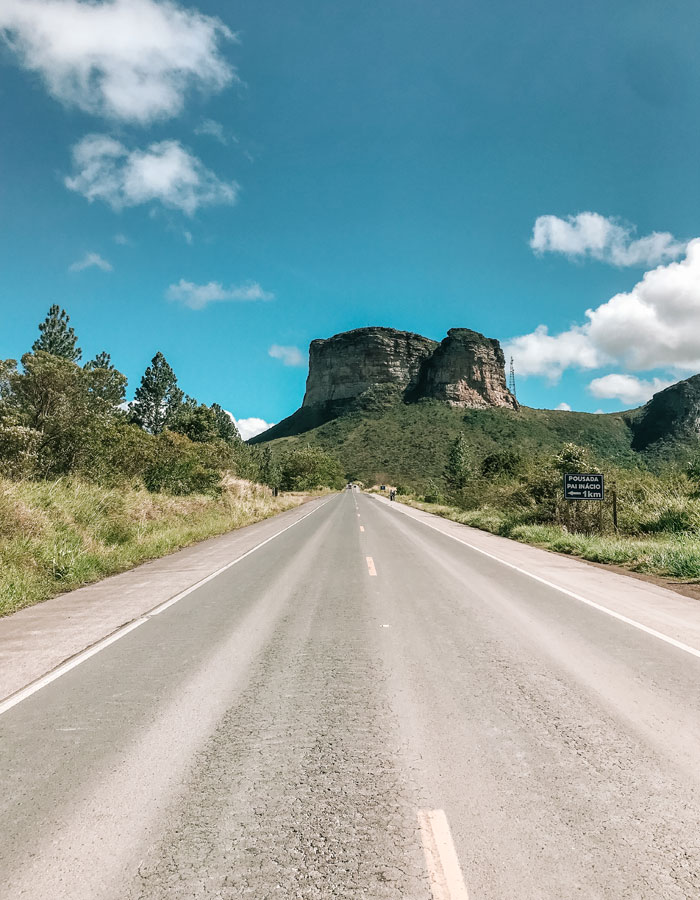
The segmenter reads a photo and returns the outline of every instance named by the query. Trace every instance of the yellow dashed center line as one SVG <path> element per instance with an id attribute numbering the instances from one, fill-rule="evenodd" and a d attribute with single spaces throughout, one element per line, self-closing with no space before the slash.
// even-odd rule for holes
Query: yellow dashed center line
<path id="1" fill-rule="evenodd" d="M 368 570 L 370 576 L 376 576 L 377 574 L 374 562 L 372 557 L 368 556 L 366 559 Z"/>

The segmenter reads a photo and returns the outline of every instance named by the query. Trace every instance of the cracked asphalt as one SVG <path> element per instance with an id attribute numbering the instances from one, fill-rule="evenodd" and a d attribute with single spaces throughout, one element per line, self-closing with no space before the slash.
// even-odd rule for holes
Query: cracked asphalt
<path id="1" fill-rule="evenodd" d="M 432 900 L 417 818 L 418 810 L 444 809 L 471 900 L 562 900 L 566 898 L 695 898 L 700 891 L 700 660 L 485 557 L 371 497 L 345 492 L 233 567 L 0 716 L 0 897 L 62 900 L 148 900 L 216 898 L 358 898 Z M 610 581 L 610 603 L 621 581 Z M 605 602 L 605 579 L 595 601 Z"/>

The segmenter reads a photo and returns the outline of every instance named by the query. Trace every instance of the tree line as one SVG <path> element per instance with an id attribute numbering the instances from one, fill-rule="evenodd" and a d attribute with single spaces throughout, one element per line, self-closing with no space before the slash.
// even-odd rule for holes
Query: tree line
<path id="1" fill-rule="evenodd" d="M 209 406 L 184 393 L 162 351 L 157 352 L 142 377 L 131 403 L 126 403 L 127 378 L 113 365 L 110 354 L 104 351 L 81 365 L 82 352 L 66 311 L 53 304 L 39 328 L 39 334 L 30 351 L 17 360 L 0 360 L 0 474 L 14 478 L 52 478 L 76 474 L 104 483 L 138 478 L 150 489 L 178 494 L 216 491 L 225 472 L 287 490 L 305 490 L 324 485 L 339 486 L 343 479 L 341 467 L 332 457 L 311 448 L 276 455 L 269 447 L 250 447 L 243 442 L 231 416 L 216 402 Z"/>

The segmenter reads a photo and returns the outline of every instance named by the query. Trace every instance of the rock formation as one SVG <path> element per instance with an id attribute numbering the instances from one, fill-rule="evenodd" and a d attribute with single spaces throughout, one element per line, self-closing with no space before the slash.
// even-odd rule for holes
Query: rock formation
<path id="1" fill-rule="evenodd" d="M 674 441 L 686 441 L 700 437 L 700 375 L 696 375 L 677 383 L 655 394 L 631 421 L 633 433 L 632 449 L 637 450 L 645 450 L 653 444 Z"/>
<path id="2" fill-rule="evenodd" d="M 318 339 L 310 342 L 309 369 L 303 407 L 331 406 L 339 410 L 378 388 L 391 387 L 402 397 L 410 395 L 417 386 L 423 365 L 437 347 L 437 342 L 413 333 L 378 327 L 367 327 L 335 335 L 327 339 Z"/>
<path id="3" fill-rule="evenodd" d="M 302 408 L 340 412 L 352 406 L 356 407 L 379 395 L 411 402 L 425 397 L 446 401 L 452 406 L 468 408 L 517 407 L 517 402 L 507 389 L 504 368 L 504 357 L 498 341 L 471 330 L 460 328 L 451 329 L 441 344 L 417 334 L 379 327 L 367 327 L 339 334 L 327 339 L 315 340 L 310 344 L 309 371 Z"/>
<path id="4" fill-rule="evenodd" d="M 504 368 L 504 356 L 497 340 L 487 338 L 477 332 L 461 328 L 451 329 L 441 344 L 417 334 L 383 327 L 364 327 L 311 342 L 306 390 L 302 405 L 295 413 L 251 441 L 256 443 L 305 432 L 347 412 L 360 409 L 380 409 L 393 402 L 415 402 L 424 398 L 437 399 L 456 407 L 480 409 L 492 407 L 519 408 L 516 399 L 507 389 Z"/>
<path id="5" fill-rule="evenodd" d="M 499 342 L 469 329 L 453 328 L 433 353 L 423 372 L 419 392 L 423 396 L 443 400 L 456 407 L 475 408 L 504 407 L 517 408 L 517 401 L 507 388 L 504 368 L 505 360 Z"/>

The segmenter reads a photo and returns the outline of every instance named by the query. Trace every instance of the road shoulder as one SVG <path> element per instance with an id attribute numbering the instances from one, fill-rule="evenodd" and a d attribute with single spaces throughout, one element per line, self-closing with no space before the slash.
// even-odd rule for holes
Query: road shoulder
<path id="1" fill-rule="evenodd" d="M 476 529 L 397 502 L 392 503 L 381 497 L 371 495 L 382 506 L 409 517 L 468 546 L 551 586 L 566 594 L 576 594 L 621 616 L 627 617 L 674 640 L 700 649 L 700 604 L 695 600 L 661 586 L 560 554 Z"/>
<path id="2" fill-rule="evenodd" d="M 18 692 L 68 660 L 206 578 L 264 541 L 297 522 L 327 501 L 321 497 L 262 521 L 207 540 L 130 570 L 26 608 L 0 619 L 0 701 Z"/>

